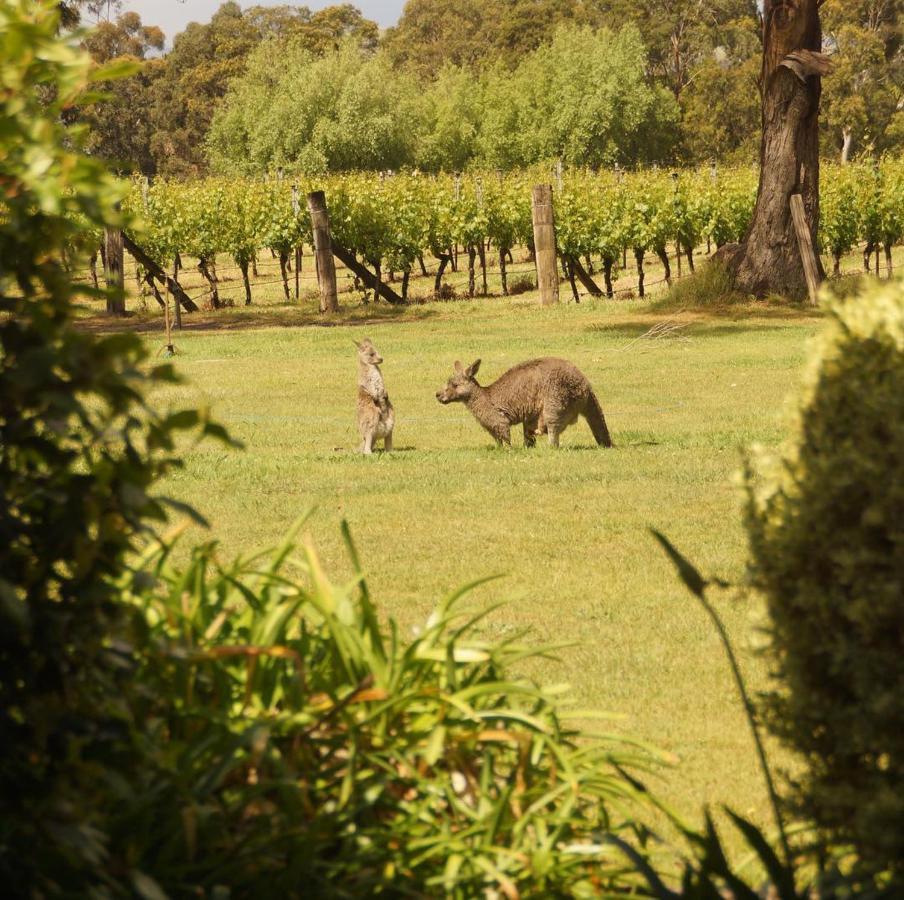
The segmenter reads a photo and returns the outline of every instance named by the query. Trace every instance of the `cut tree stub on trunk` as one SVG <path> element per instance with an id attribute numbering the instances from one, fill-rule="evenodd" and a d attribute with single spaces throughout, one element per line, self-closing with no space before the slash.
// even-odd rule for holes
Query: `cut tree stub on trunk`
<path id="1" fill-rule="evenodd" d="M 821 77 L 828 69 L 825 58 L 821 55 L 822 37 L 819 15 L 819 0 L 765 0 L 763 21 L 764 47 L 762 75 L 763 95 L 760 183 L 752 223 L 743 243 L 724 255 L 738 289 L 759 296 L 776 293 L 796 299 L 807 296 L 807 285 L 790 209 L 790 199 L 793 193 L 801 193 L 814 247 L 816 243 L 819 214 L 819 108 L 821 93 Z M 819 278 L 825 277 L 819 260 Z"/>

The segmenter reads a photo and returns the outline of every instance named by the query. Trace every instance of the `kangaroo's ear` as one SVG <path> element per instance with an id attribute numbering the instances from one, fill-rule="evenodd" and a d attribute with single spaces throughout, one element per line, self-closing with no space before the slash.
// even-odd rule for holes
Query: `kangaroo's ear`
<path id="1" fill-rule="evenodd" d="M 355 347 L 359 350 L 363 349 L 362 348 L 362 345 L 357 341 L 353 339 L 352 338 L 352 342 Z"/>
<path id="2" fill-rule="evenodd" d="M 464 371 L 461 362 L 457 359 L 454 363 L 454 373 L 460 374 Z"/>
<path id="3" fill-rule="evenodd" d="M 481 363 L 481 359 L 478 359 L 468 367 L 465 373 L 468 378 L 472 378 L 476 375 L 479 370 Z"/>

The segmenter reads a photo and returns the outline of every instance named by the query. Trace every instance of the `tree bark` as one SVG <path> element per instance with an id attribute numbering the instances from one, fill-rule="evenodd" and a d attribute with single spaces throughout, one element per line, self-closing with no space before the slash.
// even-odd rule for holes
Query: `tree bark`
<path id="1" fill-rule="evenodd" d="M 500 250 L 499 254 L 501 285 L 502 294 L 507 297 L 509 293 L 507 277 L 507 254 L 506 250 Z"/>
<path id="2" fill-rule="evenodd" d="M 308 194 L 308 207 L 311 220 L 317 277 L 320 294 L 320 313 L 333 313 L 339 310 L 337 281 L 330 219 L 324 192 L 318 191 Z"/>
<path id="3" fill-rule="evenodd" d="M 442 289 L 442 280 L 445 270 L 451 259 L 451 255 L 447 254 L 438 254 L 439 265 L 436 272 L 434 284 L 434 295 L 439 296 Z"/>
<path id="4" fill-rule="evenodd" d="M 249 260 L 243 260 L 239 266 L 242 274 L 245 291 L 245 305 L 248 306 L 252 305 L 252 301 L 251 288 L 249 278 Z"/>
<path id="5" fill-rule="evenodd" d="M 354 254 L 334 240 L 332 245 L 333 255 L 354 274 L 368 288 L 375 291 L 375 299 L 380 296 L 391 304 L 403 304 L 404 300 L 389 285 L 382 283 L 382 279 L 373 273 L 357 260 Z"/>
<path id="6" fill-rule="evenodd" d="M 667 249 L 665 246 L 656 248 L 656 253 L 662 263 L 664 270 L 664 278 L 669 287 L 671 287 L 672 281 L 672 277 L 670 261 Z"/>
<path id="7" fill-rule="evenodd" d="M 571 257 L 569 261 L 570 270 L 572 275 L 577 277 L 588 292 L 592 296 L 598 297 L 603 295 L 603 291 L 599 287 L 588 271 L 584 267 L 576 257 Z"/>
<path id="8" fill-rule="evenodd" d="M 849 126 L 845 126 L 842 130 L 843 140 L 841 155 L 841 164 L 844 165 L 848 163 L 850 159 L 850 155 L 853 143 L 853 131 Z"/>
<path id="9" fill-rule="evenodd" d="M 691 274 L 695 272 L 694 248 L 689 244 L 684 244 L 684 250 L 688 263 Z"/>
<path id="10" fill-rule="evenodd" d="M 411 272 L 410 266 L 403 271 L 402 290 L 402 294 L 401 294 L 403 301 L 408 302 L 408 295 Z"/>
<path id="11" fill-rule="evenodd" d="M 177 279 L 178 269 L 182 261 L 177 253 L 174 265 L 174 274 L 171 278 L 165 270 L 125 233 L 123 233 L 123 241 L 125 249 L 149 272 L 158 280 L 165 283 L 176 300 L 177 304 L 189 312 L 196 312 L 199 308 L 187 295 Z"/>
<path id="12" fill-rule="evenodd" d="M 97 263 L 99 254 L 99 250 L 95 249 L 91 255 L 89 261 L 90 272 L 92 279 L 94 289 L 97 290 L 99 286 L 97 271 Z"/>
<path id="13" fill-rule="evenodd" d="M 553 203 L 553 194 L 551 185 L 536 185 L 532 192 L 532 205 L 533 243 L 535 254 L 538 286 L 542 305 L 551 305 L 559 302 L 559 285 L 557 267 L 557 256 L 555 222 Z"/>
<path id="14" fill-rule="evenodd" d="M 165 310 L 166 304 L 164 299 L 160 293 L 155 280 L 153 276 L 150 272 L 146 272 L 144 278 L 145 283 L 149 286 L 160 308 Z"/>
<path id="15" fill-rule="evenodd" d="M 477 249 L 481 269 L 482 287 L 482 296 L 488 296 L 487 268 L 486 251 L 486 247 L 481 239 Z"/>
<path id="16" fill-rule="evenodd" d="M 284 292 L 285 299 L 286 303 L 291 303 L 291 298 L 288 277 L 289 254 L 283 251 L 279 251 L 278 257 L 279 261 L 281 276 Z"/>
<path id="17" fill-rule="evenodd" d="M 612 274 L 615 260 L 608 256 L 603 258 L 603 263 L 604 281 L 606 289 L 606 294 L 609 299 L 613 298 L 614 294 L 612 279 Z"/>
<path id="18" fill-rule="evenodd" d="M 645 249 L 635 247 L 634 254 L 637 268 L 638 288 L 638 294 L 640 298 L 645 298 L 645 278 L 644 263 Z"/>
<path id="19" fill-rule="evenodd" d="M 874 245 L 869 241 L 864 248 L 863 253 L 864 270 L 866 274 L 871 274 L 872 257 Z"/>
<path id="20" fill-rule="evenodd" d="M 812 241 L 816 246 L 819 215 L 819 109 L 821 93 L 821 76 L 829 71 L 826 59 L 821 54 L 822 36 L 819 12 L 820 0 L 765 0 L 763 16 L 764 44 L 761 80 L 763 95 L 759 190 L 751 226 L 744 240 L 727 259 L 738 289 L 759 296 L 776 293 L 797 299 L 807 296 L 807 285 L 790 209 L 790 196 L 795 193 L 801 193 Z M 822 265 L 818 261 L 820 278 L 825 277 Z"/>
<path id="21" fill-rule="evenodd" d="M 123 233 L 118 229 L 106 228 L 104 232 L 104 241 L 105 245 L 104 260 L 105 277 L 107 290 L 106 311 L 108 315 L 125 315 Z"/>
<path id="22" fill-rule="evenodd" d="M 566 277 L 570 284 L 574 301 L 579 304 L 580 302 L 580 295 L 576 283 L 574 263 L 574 259 L 563 255 L 562 262 Z"/>
<path id="23" fill-rule="evenodd" d="M 210 286 L 208 306 L 213 309 L 220 309 L 221 305 L 218 292 L 217 280 L 215 275 L 211 270 L 211 265 L 208 259 L 200 258 L 198 264 L 197 269 L 207 281 Z"/>

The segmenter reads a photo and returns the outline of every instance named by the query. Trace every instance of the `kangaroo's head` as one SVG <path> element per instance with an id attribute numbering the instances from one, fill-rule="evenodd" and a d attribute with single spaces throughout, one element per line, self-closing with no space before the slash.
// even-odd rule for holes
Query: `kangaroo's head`
<path id="1" fill-rule="evenodd" d="M 359 342 L 353 341 L 358 350 L 358 358 L 360 362 L 366 365 L 379 365 L 383 363 L 383 359 L 379 354 L 370 339 L 366 338 Z"/>
<path id="2" fill-rule="evenodd" d="M 475 379 L 481 363 L 480 358 L 464 369 L 459 361 L 455 361 L 453 374 L 444 389 L 436 393 L 437 400 L 444 405 L 454 402 L 467 402 L 477 388 L 479 387 Z"/>

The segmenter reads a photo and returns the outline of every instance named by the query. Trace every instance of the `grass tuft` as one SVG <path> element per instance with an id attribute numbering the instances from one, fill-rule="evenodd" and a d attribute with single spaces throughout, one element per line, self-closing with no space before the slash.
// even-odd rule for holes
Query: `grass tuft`
<path id="1" fill-rule="evenodd" d="M 733 288 L 732 280 L 726 268 L 720 261 L 711 260 L 698 267 L 695 273 L 675 283 L 667 293 L 653 304 L 652 308 L 659 310 L 694 309 L 715 310 L 719 308 L 749 303 L 751 298 Z"/>

